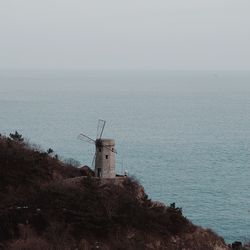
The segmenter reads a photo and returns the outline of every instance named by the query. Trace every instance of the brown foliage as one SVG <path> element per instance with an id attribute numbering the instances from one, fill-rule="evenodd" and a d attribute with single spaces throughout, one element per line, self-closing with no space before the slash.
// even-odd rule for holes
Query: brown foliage
<path id="1" fill-rule="evenodd" d="M 0 241 L 9 243 L 9 250 L 34 249 L 71 249 L 80 245 L 81 239 L 86 239 L 85 245 L 96 245 L 96 239 L 103 241 L 110 239 L 109 245 L 114 249 L 145 249 L 144 244 L 148 235 L 157 235 L 166 239 L 193 231 L 194 227 L 182 214 L 181 209 L 157 205 L 148 198 L 140 184 L 134 178 L 125 178 L 123 182 L 119 184 L 111 181 L 104 183 L 90 175 L 82 179 L 81 187 L 70 187 L 57 180 L 81 176 L 80 170 L 62 162 L 47 153 L 37 149 L 33 149 L 22 141 L 0 136 Z M 25 239 L 20 236 L 20 225 L 26 225 L 33 231 L 33 235 Z M 135 231 L 134 236 L 129 240 L 124 237 L 131 228 Z"/>
<path id="2" fill-rule="evenodd" d="M 40 238 L 29 238 L 27 239 L 19 239 L 15 241 L 14 241 L 8 245 L 7 250 L 46 250 L 52 250 L 49 243 L 45 240 Z"/>

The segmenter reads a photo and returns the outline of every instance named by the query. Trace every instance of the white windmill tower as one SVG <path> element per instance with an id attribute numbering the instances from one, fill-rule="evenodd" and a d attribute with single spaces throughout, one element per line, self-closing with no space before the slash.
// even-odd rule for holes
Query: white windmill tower
<path id="1" fill-rule="evenodd" d="M 95 162 L 95 175 L 96 177 L 105 178 L 114 178 L 116 177 L 115 166 L 115 156 L 117 153 L 115 149 L 115 141 L 112 139 L 103 139 L 102 137 L 106 121 L 100 119 L 98 122 L 97 131 L 97 136 L 96 140 L 93 139 L 83 134 L 79 134 L 78 138 L 86 142 L 90 143 L 95 144 L 95 154 L 92 162 L 92 166 L 93 166 Z"/>

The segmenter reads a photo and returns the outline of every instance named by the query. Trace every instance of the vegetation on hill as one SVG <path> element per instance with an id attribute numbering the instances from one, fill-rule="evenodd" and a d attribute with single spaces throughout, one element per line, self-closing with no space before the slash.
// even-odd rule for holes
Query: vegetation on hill
<path id="1" fill-rule="evenodd" d="M 210 231 L 196 227 L 182 215 L 182 210 L 173 206 L 168 207 L 162 204 L 153 202 L 148 198 L 140 184 L 134 178 L 124 178 L 120 183 L 110 182 L 103 183 L 100 179 L 89 176 L 81 178 L 79 183 L 75 186 L 69 185 L 64 180 L 81 176 L 82 172 L 77 168 L 58 160 L 58 157 L 53 156 L 53 149 L 44 152 L 25 143 L 21 135 L 16 132 L 8 137 L 0 136 L 0 249 L 43 249 L 113 249 L 117 250 L 122 249 L 181 249 L 185 247 L 189 249 L 213 249 L 218 246 L 222 249 L 227 249 L 223 240 Z"/>

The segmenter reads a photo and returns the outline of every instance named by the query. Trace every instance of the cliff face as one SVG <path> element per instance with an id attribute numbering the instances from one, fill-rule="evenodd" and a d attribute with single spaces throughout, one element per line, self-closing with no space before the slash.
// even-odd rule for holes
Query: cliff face
<path id="1" fill-rule="evenodd" d="M 79 169 L 66 165 L 48 154 L 29 147 L 25 143 L 1 136 L 0 144 L 0 249 L 56 249 L 104 249 L 108 250 L 131 249 L 196 249 L 217 250 L 228 249 L 222 239 L 209 230 L 205 230 L 194 225 L 183 216 L 180 209 L 153 202 L 146 195 L 143 188 L 136 180 L 129 178 L 121 178 L 114 180 L 102 180 L 91 177 L 78 177 L 82 174 Z"/>

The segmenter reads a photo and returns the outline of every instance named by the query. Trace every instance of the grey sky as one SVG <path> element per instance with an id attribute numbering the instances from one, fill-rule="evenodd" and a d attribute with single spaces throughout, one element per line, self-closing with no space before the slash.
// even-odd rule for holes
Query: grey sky
<path id="1" fill-rule="evenodd" d="M 1 0 L 0 5 L 0 68 L 46 68 L 85 69 L 167 69 L 171 70 L 186 69 L 221 69 L 250 70 L 250 4 L 249 0 L 125 0 L 87 0 Z"/>

